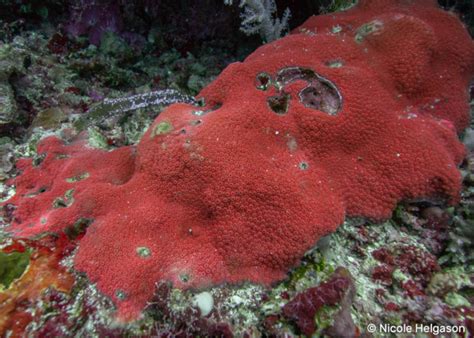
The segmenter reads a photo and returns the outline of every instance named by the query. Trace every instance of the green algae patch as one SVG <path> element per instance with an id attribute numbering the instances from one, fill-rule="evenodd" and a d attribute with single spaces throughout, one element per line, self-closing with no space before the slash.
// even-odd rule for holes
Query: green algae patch
<path id="1" fill-rule="evenodd" d="M 158 135 L 166 134 L 172 131 L 173 129 L 173 127 L 171 123 L 166 121 L 162 121 L 164 122 L 161 122 L 154 127 L 151 134 L 151 138 L 153 138 Z"/>
<path id="2" fill-rule="evenodd" d="M 22 252 L 16 252 L 8 253 L 0 252 L 0 291 L 4 290 L 9 288 L 12 282 L 22 276 L 29 264 L 30 258 L 30 253 L 28 252 L 20 253 Z"/>
<path id="3" fill-rule="evenodd" d="M 290 277 L 282 284 L 288 289 L 298 289 L 298 285 L 303 289 L 308 288 L 317 284 L 332 274 L 335 270 L 334 266 L 328 263 L 326 259 L 318 248 L 304 257 L 301 264 L 290 272 Z M 317 276 L 316 280 L 312 280 L 311 276 Z"/>

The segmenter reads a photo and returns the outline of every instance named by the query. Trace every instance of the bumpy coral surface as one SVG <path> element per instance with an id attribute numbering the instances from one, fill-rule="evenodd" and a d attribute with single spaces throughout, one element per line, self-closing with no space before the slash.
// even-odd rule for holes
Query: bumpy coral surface
<path id="1" fill-rule="evenodd" d="M 67 144 L 56 138 L 47 138 L 38 146 L 38 152 L 46 156 L 40 164 L 24 159 L 17 166 L 24 172 L 14 180 L 18 193 L 6 203 L 15 206 L 9 230 L 17 237 L 33 237 L 46 232 L 63 232 L 81 242 L 73 263 L 115 301 L 120 320 L 135 319 L 152 295 L 156 281 L 167 280 L 182 288 L 202 287 L 223 282 L 251 281 L 267 284 L 279 280 L 320 237 L 334 231 L 347 215 L 383 219 L 389 217 L 398 200 L 428 198 L 454 203 L 458 200 L 460 177 L 457 166 L 465 153 L 455 134 L 464 128 L 468 120 L 468 82 L 473 73 L 474 45 L 459 20 L 428 1 L 415 2 L 374 0 L 364 1 L 350 11 L 311 19 L 294 34 L 259 48 L 242 63 L 232 64 L 199 95 L 207 101 L 204 108 L 183 104 L 172 105 L 159 116 L 136 147 L 125 147 L 109 152 L 88 148 L 84 139 Z"/>

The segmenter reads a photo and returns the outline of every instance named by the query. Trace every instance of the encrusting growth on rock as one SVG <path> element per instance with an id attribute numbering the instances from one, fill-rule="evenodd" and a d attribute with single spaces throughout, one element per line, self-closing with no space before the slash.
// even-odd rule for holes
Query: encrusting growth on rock
<path id="1" fill-rule="evenodd" d="M 205 287 L 219 283 L 249 281 L 267 284 L 283 279 L 287 272 L 318 239 L 336 229 L 346 216 L 362 216 L 378 220 L 388 218 L 399 200 L 420 198 L 458 202 L 461 179 L 457 167 L 465 153 L 456 135 L 468 124 L 468 84 L 474 69 L 474 45 L 467 32 L 456 17 L 437 8 L 434 1 L 365 0 L 346 12 L 311 18 L 291 35 L 259 48 L 242 63 L 230 64 L 217 79 L 200 93 L 207 105 L 201 108 L 186 104 L 173 104 L 159 116 L 136 147 L 123 147 L 110 152 L 88 148 L 82 138 L 67 144 L 54 137 L 43 139 L 37 152 L 46 156 L 39 165 L 26 158 L 16 163 L 22 173 L 10 183 L 16 185 L 17 193 L 6 203 L 13 212 L 9 231 L 16 237 L 33 237 L 46 232 L 71 232 L 80 242 L 74 261 L 75 268 L 85 273 L 117 306 L 119 320 L 136 319 L 151 296 L 156 282 L 164 279 L 181 288 Z"/>

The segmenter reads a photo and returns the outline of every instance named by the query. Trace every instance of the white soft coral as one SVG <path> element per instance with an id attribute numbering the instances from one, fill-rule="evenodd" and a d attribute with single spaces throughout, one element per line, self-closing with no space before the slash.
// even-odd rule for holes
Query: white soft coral
<path id="1" fill-rule="evenodd" d="M 243 12 L 241 14 L 242 23 L 241 24 L 241 31 L 248 35 L 259 34 L 265 42 L 270 42 L 281 37 L 284 32 L 288 29 L 288 21 L 290 17 L 290 10 L 286 8 L 281 19 L 276 16 L 277 9 L 275 0 L 241 0 L 239 7 L 243 8 Z M 225 4 L 230 5 L 232 4 L 232 0 L 224 0 Z"/>

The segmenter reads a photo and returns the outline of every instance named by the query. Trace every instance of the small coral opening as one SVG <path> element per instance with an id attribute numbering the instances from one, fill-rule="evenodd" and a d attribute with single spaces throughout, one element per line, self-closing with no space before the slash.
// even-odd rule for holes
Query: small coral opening
<path id="1" fill-rule="evenodd" d="M 263 72 L 263 73 L 258 74 L 256 78 L 256 85 L 257 89 L 263 90 L 267 90 L 271 84 L 271 78 L 269 74 Z"/>
<path id="2" fill-rule="evenodd" d="M 126 293 L 122 290 L 118 289 L 120 290 L 116 290 L 115 295 L 116 296 L 118 300 L 125 300 L 127 297 Z"/>
<path id="3" fill-rule="evenodd" d="M 179 278 L 183 283 L 185 283 L 189 282 L 191 278 L 190 275 L 183 273 L 185 274 L 181 274 L 180 273 Z"/>
<path id="4" fill-rule="evenodd" d="M 276 96 L 272 96 L 267 99 L 268 104 L 271 110 L 275 112 L 276 114 L 283 115 L 287 113 L 289 105 L 290 97 L 290 95 L 286 93 L 282 93 L 282 94 Z"/>
<path id="5" fill-rule="evenodd" d="M 147 247 L 137 247 L 136 250 L 137 255 L 143 258 L 147 258 L 151 256 L 151 250 Z"/>
<path id="6" fill-rule="evenodd" d="M 309 168 L 309 164 L 306 162 L 300 162 L 299 165 L 298 165 L 301 170 L 307 170 Z"/>

